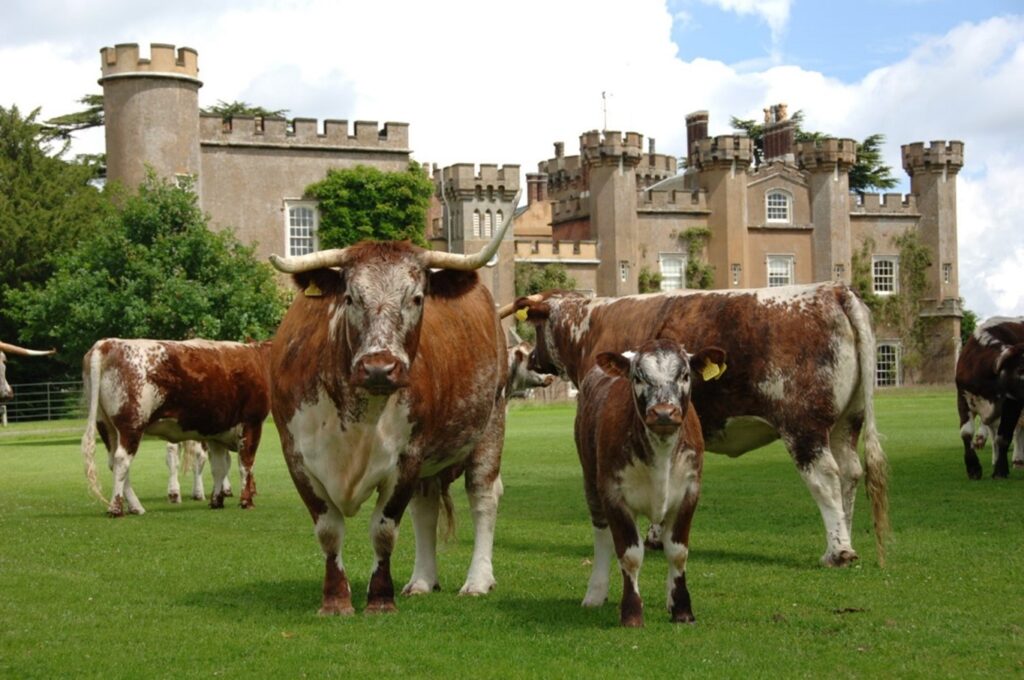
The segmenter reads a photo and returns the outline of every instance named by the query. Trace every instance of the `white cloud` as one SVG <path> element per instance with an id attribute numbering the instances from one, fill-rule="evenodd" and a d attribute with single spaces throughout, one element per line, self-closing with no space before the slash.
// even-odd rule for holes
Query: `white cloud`
<path id="1" fill-rule="evenodd" d="M 474 0 L 423 3 L 394 0 L 352 4 L 315 0 L 250 3 L 226 11 L 212 3 L 206 12 L 118 12 L 119 2 L 103 0 L 103 22 L 79 15 L 81 33 L 73 21 L 38 22 L 38 10 L 13 12 L 32 39 L 0 41 L 1 63 L 22 65 L 0 71 L 0 93 L 25 111 L 42 104 L 44 118 L 77 109 L 76 98 L 98 90 L 99 47 L 117 42 L 172 42 L 199 50 L 202 106 L 239 99 L 270 108 L 286 108 L 292 116 L 408 122 L 415 157 L 422 162 L 519 164 L 526 173 L 552 154 L 552 142 L 563 141 L 571 154 L 582 131 L 603 126 L 601 91 L 608 92 L 608 128 L 636 131 L 656 139 L 659 153 L 683 154 L 686 113 L 709 109 L 711 134 L 727 133 L 729 115 L 759 118 L 764 105 L 784 101 L 805 112 L 807 128 L 860 139 L 876 131 L 886 134 L 885 158 L 901 178 L 900 143 L 958 138 L 966 143 L 966 164 L 960 178 L 959 211 L 962 291 L 969 307 L 983 315 L 1023 312 L 1010 275 L 1021 270 L 1022 233 L 1017 227 L 1024 178 L 1016 168 L 1024 152 L 1019 126 L 1024 113 L 1024 19 L 1010 17 L 963 25 L 943 35 L 922 38 L 907 56 L 851 84 L 794 66 L 776 65 L 749 70 L 705 59 L 681 61 L 671 37 L 673 20 L 680 21 L 661 0 L 636 0 L 627 7 L 611 0 L 520 1 L 511 12 L 506 4 Z M 791 2 L 760 3 L 720 0 L 724 10 L 757 15 L 775 30 L 785 31 Z M 92 151 L 102 150 L 102 137 L 78 145 Z M 127 18 L 105 29 L 119 15 Z"/>
<path id="2" fill-rule="evenodd" d="M 741 16 L 752 15 L 757 16 L 770 27 L 772 39 L 772 59 L 777 62 L 780 57 L 780 43 L 788 23 L 792 0 L 701 0 L 706 4 L 716 6 L 725 11 L 733 12 Z"/>

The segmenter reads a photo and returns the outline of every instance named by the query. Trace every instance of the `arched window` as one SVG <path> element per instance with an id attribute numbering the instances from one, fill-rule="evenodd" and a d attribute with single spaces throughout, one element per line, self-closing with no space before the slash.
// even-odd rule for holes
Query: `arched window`
<path id="1" fill-rule="evenodd" d="M 479 239 L 481 230 L 481 215 L 479 210 L 474 210 L 472 218 L 472 236 Z"/>
<path id="2" fill-rule="evenodd" d="M 496 232 L 501 230 L 504 221 L 503 210 L 497 210 L 495 218 L 495 230 Z"/>
<path id="3" fill-rule="evenodd" d="M 791 196 L 788 192 L 781 190 L 772 190 L 766 193 L 766 219 L 768 223 L 792 223 L 792 200 Z"/>
<path id="4" fill-rule="evenodd" d="M 493 217 L 491 211 L 487 210 L 484 214 L 484 221 L 482 233 L 482 238 L 490 238 L 492 235 L 492 221 Z"/>

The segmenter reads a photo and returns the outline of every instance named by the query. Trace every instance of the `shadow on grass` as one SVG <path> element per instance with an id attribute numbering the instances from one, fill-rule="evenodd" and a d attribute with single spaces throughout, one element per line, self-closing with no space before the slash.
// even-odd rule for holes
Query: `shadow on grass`
<path id="1" fill-rule="evenodd" d="M 495 599 L 497 609 L 509 617 L 510 621 L 520 622 L 519 627 L 527 629 L 538 629 L 556 631 L 564 631 L 572 628 L 583 629 L 619 629 L 619 608 L 617 600 L 610 600 L 599 608 L 585 608 L 581 606 L 581 597 L 556 597 L 534 598 L 514 596 Z"/>
<path id="2" fill-rule="evenodd" d="M 821 568 L 816 559 L 808 559 L 798 556 L 783 556 L 734 550 L 712 549 L 698 549 L 691 554 L 699 559 L 702 564 L 705 560 L 709 565 L 729 563 L 750 564 L 781 567 L 804 570 Z"/>
<path id="3" fill-rule="evenodd" d="M 203 609 L 222 617 L 234 620 L 241 618 L 255 618 L 272 615 L 288 614 L 298 616 L 315 614 L 320 604 L 322 584 L 318 579 L 289 579 L 270 581 L 250 581 L 214 589 L 199 590 L 189 593 L 180 600 L 181 605 Z M 366 585 L 365 581 L 351 583 L 357 610 L 365 606 L 365 595 L 358 597 L 358 593 L 365 593 Z"/>
<path id="4" fill-rule="evenodd" d="M 0 439 L 0 448 L 50 447 L 64 445 L 79 445 L 81 441 L 81 436 L 67 436 L 46 438 L 32 437 L 18 438 L 17 435 L 12 435 L 10 439 Z"/>

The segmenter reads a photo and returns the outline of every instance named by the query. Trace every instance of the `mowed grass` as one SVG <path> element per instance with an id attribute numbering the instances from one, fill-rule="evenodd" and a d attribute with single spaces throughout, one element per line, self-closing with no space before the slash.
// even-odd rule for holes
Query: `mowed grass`
<path id="1" fill-rule="evenodd" d="M 370 503 L 348 525 L 345 555 L 358 615 L 346 618 L 317 618 L 324 564 L 308 517 L 285 470 L 274 426 L 268 424 L 256 464 L 257 508 L 242 512 L 235 497 L 222 512 L 190 499 L 175 507 L 164 500 L 166 481 L 162 442 L 146 441 L 132 469 L 133 484 L 149 512 L 114 521 L 88 496 L 78 449 L 82 422 L 18 425 L 0 433 L 0 677 L 54 677 L 588 677 L 1004 677 L 1024 672 L 1024 474 L 1014 470 L 1009 481 L 968 481 L 963 470 L 952 390 L 897 390 L 879 394 L 876 410 L 892 467 L 891 504 L 895 534 L 884 570 L 876 565 L 868 504 L 861 490 L 853 540 L 862 558 L 854 568 L 831 570 L 817 565 L 825 543 L 819 513 L 784 450 L 778 444 L 737 459 L 708 455 L 687 573 L 698 625 L 671 625 L 664 609 L 666 564 L 662 553 L 648 553 L 641 576 L 647 628 L 628 631 L 617 626 L 621 579 L 614 577 L 609 603 L 595 611 L 579 607 L 589 574 L 591 534 L 572 437 L 573 405 L 516 406 L 510 414 L 503 470 L 506 492 L 500 509 L 494 559 L 498 588 L 485 598 L 458 597 L 472 547 L 471 521 L 461 486 L 453 489 L 460 522 L 456 538 L 438 555 L 443 592 L 398 600 L 398 614 L 363 615 L 371 557 L 367 526 Z M 412 530 L 406 522 L 393 563 L 397 588 L 406 582 L 413 563 Z"/>

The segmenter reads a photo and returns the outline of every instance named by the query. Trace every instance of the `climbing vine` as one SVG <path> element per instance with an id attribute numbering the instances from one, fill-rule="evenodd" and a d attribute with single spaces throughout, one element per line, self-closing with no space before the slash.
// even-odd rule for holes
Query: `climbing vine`
<path id="1" fill-rule="evenodd" d="M 647 293 L 657 292 L 661 290 L 661 283 L 663 277 L 661 273 L 652 271 L 649 267 L 645 266 L 640 269 L 638 276 L 638 292 L 642 294 Z"/>
<path id="2" fill-rule="evenodd" d="M 919 369 L 926 356 L 932 320 L 921 316 L 923 298 L 927 285 L 926 272 L 931 263 L 931 254 L 914 230 L 892 238 L 891 242 L 898 250 L 898 290 L 892 294 L 880 295 L 874 293 L 872 263 L 872 257 L 876 244 L 872 238 L 864 238 L 860 249 L 851 255 L 851 279 L 853 287 L 872 311 L 876 328 L 885 327 L 897 336 L 903 348 L 902 362 L 905 370 L 913 372 Z"/>
<path id="3" fill-rule="evenodd" d="M 686 275 L 686 288 L 710 289 L 714 282 L 714 267 L 705 261 L 704 255 L 705 249 L 711 234 L 710 230 L 705 227 L 693 227 L 678 233 L 678 238 L 685 246 L 687 253 Z"/>

